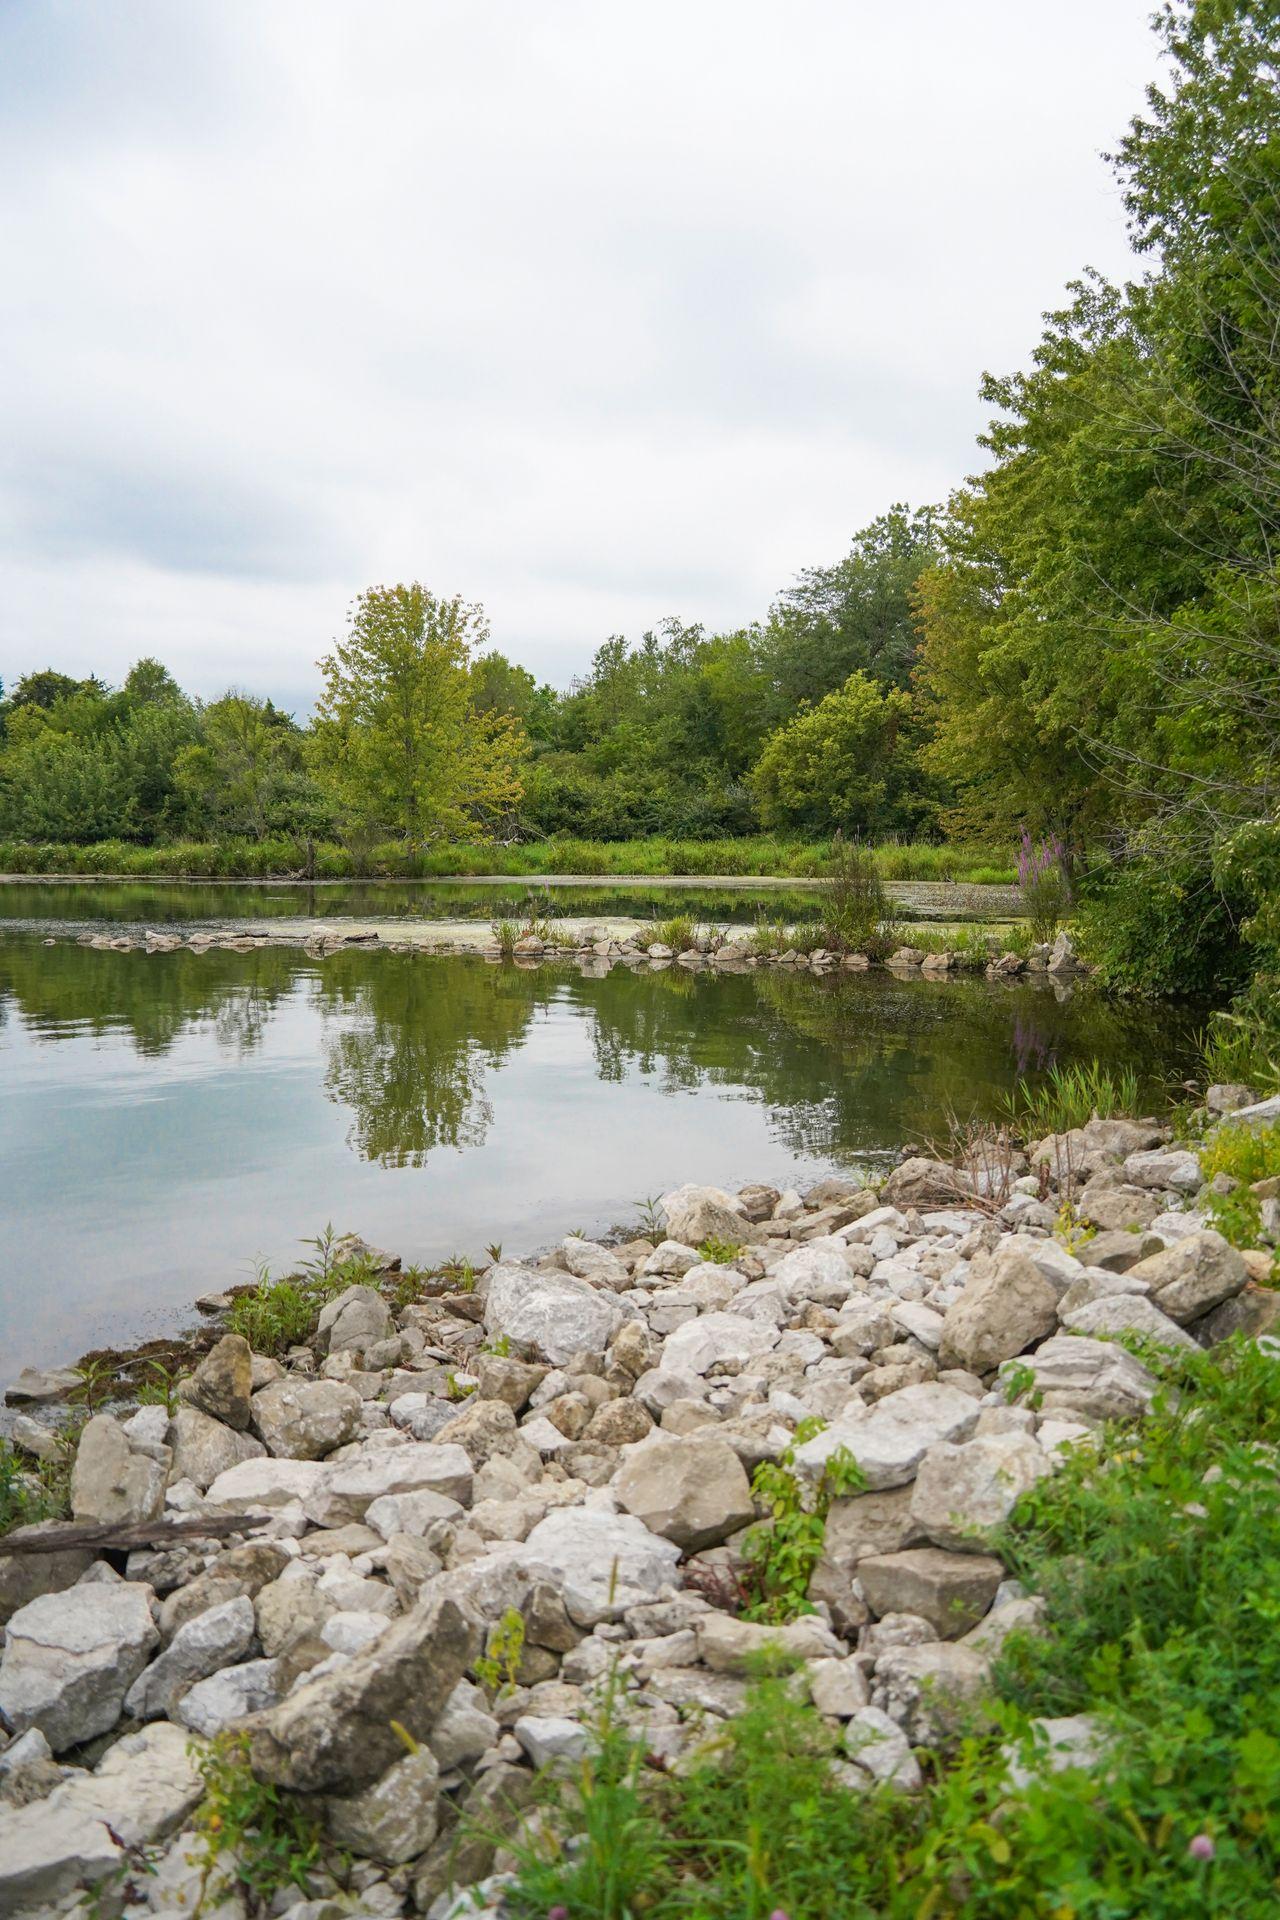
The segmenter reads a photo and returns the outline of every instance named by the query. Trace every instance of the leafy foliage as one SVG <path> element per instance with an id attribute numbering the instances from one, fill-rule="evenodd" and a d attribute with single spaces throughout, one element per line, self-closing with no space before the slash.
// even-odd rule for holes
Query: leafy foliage
<path id="1" fill-rule="evenodd" d="M 306 1897 L 312 1892 L 307 1875 L 321 1855 L 322 1828 L 318 1812 L 304 1798 L 257 1779 L 250 1766 L 248 1733 L 224 1732 L 206 1745 L 191 1748 L 193 1763 L 204 1786 L 204 1797 L 193 1818 L 204 1851 L 205 1887 L 215 1894 L 209 1904 L 218 1905 L 217 1894 L 224 1887 L 246 1896 L 255 1910 L 262 1909 L 281 1888 L 294 1886 Z"/>
<path id="2" fill-rule="evenodd" d="M 796 1449 L 820 1430 L 825 1423 L 815 1420 L 800 1422 L 791 1441 L 776 1463 L 765 1461 L 756 1468 L 752 1481 L 752 1494 L 769 1508 L 770 1519 L 750 1529 L 743 1544 L 743 1556 L 748 1568 L 748 1586 L 753 1596 L 745 1612 L 752 1619 L 779 1625 L 814 1610 L 808 1598 L 809 1581 L 822 1554 L 827 1514 L 833 1499 L 865 1490 L 866 1481 L 858 1464 L 845 1448 L 837 1448 L 826 1462 L 815 1486 L 807 1489 L 795 1469 Z"/>

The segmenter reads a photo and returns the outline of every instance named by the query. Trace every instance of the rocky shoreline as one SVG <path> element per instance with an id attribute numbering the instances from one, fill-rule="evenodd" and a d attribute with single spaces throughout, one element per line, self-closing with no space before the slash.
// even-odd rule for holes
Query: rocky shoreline
<path id="1" fill-rule="evenodd" d="M 327 1293 L 309 1337 L 271 1356 L 224 1332 L 166 1403 L 94 1414 L 81 1429 L 70 1478 L 70 1521 L 44 1521 L 0 1537 L 0 1915 L 87 1913 L 170 1918 L 201 1910 L 236 1920 L 252 1911 L 200 1821 L 205 1743 L 238 1734 L 258 1783 L 299 1797 L 323 1837 L 302 1885 L 277 1890 L 269 1911 L 301 1920 L 502 1912 L 510 1832 L 532 1806 L 539 1778 L 589 1751 L 602 1686 L 657 1768 L 681 1769 L 743 1704 L 755 1657 L 779 1650 L 841 1740 L 840 1785 L 919 1787 L 919 1747 L 942 1752 L 987 1685 L 991 1658 L 1010 1631 L 1036 1631 L 1041 1605 L 1010 1580 L 988 1537 L 1017 1500 L 1108 1419 L 1142 1417 L 1158 1390 L 1151 1367 L 1115 1339 L 1128 1333 L 1165 1352 L 1269 1332 L 1280 1300 L 1267 1286 L 1273 1250 L 1236 1251 L 1206 1223 L 1199 1160 L 1155 1123 L 1097 1119 L 993 1165 L 905 1157 L 876 1188 L 836 1175 L 805 1192 L 679 1186 L 663 1197 L 663 1228 L 616 1246 L 569 1236 L 544 1258 L 408 1282 L 395 1255 L 352 1240 L 333 1250 Z M 779 1627 L 741 1617 L 768 1514 L 751 1478 L 762 1465 L 785 1466 L 801 1498 L 827 1504 L 825 1534 L 807 1582 L 807 1612 Z M 43 1418 L 68 1382 L 28 1372 L 13 1386 L 14 1444 L 35 1460 L 59 1442 Z M 1097 1731 L 1082 1719 L 1045 1725 L 1050 1765 L 1090 1765 Z M 1091 1239 L 1056 1238 L 1063 1199 Z M 1244 1106 L 1246 1090 L 1210 1089 L 1220 1110 Z M 827 1503 L 833 1461 L 855 1466 Z"/>
<path id="2" fill-rule="evenodd" d="M 1005 949 L 993 938 L 988 951 L 976 960 L 972 951 L 922 949 L 906 941 L 882 957 L 815 946 L 764 951 L 740 929 L 704 930 L 681 952 L 649 939 L 633 924 L 573 927 L 570 923 L 549 937 L 529 931 L 505 947 L 483 926 L 434 930 L 429 923 L 416 927 L 413 938 L 385 938 L 379 929 L 346 929 L 320 926 L 235 933 L 198 929 L 188 934 L 151 929 L 133 933 L 78 933 L 76 943 L 97 950 L 140 951 L 148 954 L 221 951 L 251 952 L 264 947 L 292 947 L 319 959 L 353 949 L 482 956 L 487 962 L 532 967 L 557 959 L 574 962 L 583 970 L 600 971 L 620 964 L 637 971 L 660 971 L 675 966 L 691 971 L 739 973 L 764 966 L 823 974 L 881 969 L 900 976 L 953 977 L 979 972 L 990 978 L 1041 977 L 1059 986 L 1069 984 L 1085 970 L 1066 932 L 1051 943 L 1033 944 L 1025 954 Z"/>

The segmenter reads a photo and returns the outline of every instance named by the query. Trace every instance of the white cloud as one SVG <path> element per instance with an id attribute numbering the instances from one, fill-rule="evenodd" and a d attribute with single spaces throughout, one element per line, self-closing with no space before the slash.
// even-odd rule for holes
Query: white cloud
<path id="1" fill-rule="evenodd" d="M 1154 67 L 1146 0 L 1080 0 L 1068 20 L 1046 0 L 911 0 L 890 13 L 860 0 L 617 0 L 363 0 L 114 0 L 12 0 L 0 14 L 0 655 L 3 677 L 46 662 L 118 678 L 138 652 L 159 651 L 197 692 L 236 679 L 303 705 L 321 652 L 360 585 L 412 575 L 486 603 L 498 645 L 562 682 L 609 631 L 637 632 L 669 611 L 719 627 L 754 617 L 798 567 L 837 556 L 852 531 L 893 500 L 939 498 L 974 465 L 978 373 L 1025 360 L 1042 310 L 1085 262 L 1124 271 L 1123 219 L 1100 149 L 1116 139 Z"/>

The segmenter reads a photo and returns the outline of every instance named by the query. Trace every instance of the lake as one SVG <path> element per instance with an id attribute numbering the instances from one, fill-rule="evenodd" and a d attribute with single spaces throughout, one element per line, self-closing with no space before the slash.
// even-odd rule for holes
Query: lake
<path id="1" fill-rule="evenodd" d="M 194 1295 L 287 1264 L 328 1221 L 427 1264 L 498 1241 L 522 1254 L 570 1231 L 639 1225 L 639 1202 L 685 1180 L 792 1184 L 944 1134 L 949 1113 L 992 1115 L 1019 1075 L 1078 1058 L 1136 1066 L 1150 1095 L 1191 1069 L 1202 1012 L 1104 1003 L 1083 991 L 1061 1001 L 1048 985 L 756 972 L 731 976 L 617 968 L 595 978 L 564 962 L 529 970 L 466 958 L 349 949 L 317 962 L 295 948 L 147 954 L 54 943 L 11 922 L 0 941 L 0 1375 L 189 1324 Z"/>

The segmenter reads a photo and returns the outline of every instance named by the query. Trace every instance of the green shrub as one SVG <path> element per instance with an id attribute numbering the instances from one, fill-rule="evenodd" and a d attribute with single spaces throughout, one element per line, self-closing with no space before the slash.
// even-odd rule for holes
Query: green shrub
<path id="1" fill-rule="evenodd" d="M 783 1623 L 814 1610 L 807 1596 L 810 1579 L 822 1554 L 827 1514 L 834 1498 L 865 1490 L 866 1478 L 848 1450 L 839 1447 L 828 1460 L 815 1486 L 805 1487 L 795 1471 L 795 1449 L 824 1428 L 823 1420 L 799 1422 L 792 1440 L 776 1462 L 761 1462 L 752 1478 L 752 1494 L 769 1509 L 770 1518 L 750 1529 L 743 1542 L 743 1558 L 747 1566 L 748 1618 L 769 1623 Z"/>
<path id="2" fill-rule="evenodd" d="M 218 1734 L 208 1745 L 191 1747 L 192 1760 L 204 1786 L 204 1798 L 193 1819 L 202 1844 L 206 1881 L 246 1895 L 254 1911 L 265 1911 L 273 1896 L 288 1885 L 298 1888 L 305 1897 L 312 1891 L 308 1876 L 323 1850 L 320 1814 L 307 1798 L 258 1780 L 250 1766 L 248 1732 Z"/>
<path id="3" fill-rule="evenodd" d="M 1261 1234 L 1261 1200 L 1251 1189 L 1251 1184 L 1280 1176 L 1280 1124 L 1258 1127 L 1226 1124 L 1215 1129 L 1198 1151 L 1206 1181 L 1224 1174 L 1237 1183 L 1229 1194 L 1209 1193 L 1203 1204 L 1220 1232 L 1237 1248 L 1258 1247 Z"/>
<path id="4" fill-rule="evenodd" d="M 1110 1069 L 1096 1061 L 1065 1066 L 1053 1065 L 1037 1085 L 1022 1080 L 1002 1104 L 1010 1124 L 1028 1141 L 1085 1126 L 1093 1116 L 1104 1119 L 1137 1115 L 1139 1108 L 1139 1081 L 1133 1068 Z"/>
<path id="5" fill-rule="evenodd" d="M 1101 984 L 1114 990 L 1154 996 L 1208 994 L 1243 985 L 1249 965 L 1240 937 L 1241 904 L 1225 895 L 1207 865 L 1195 859 L 1177 856 L 1139 859 L 1092 876 L 1083 886 L 1073 926 L 1084 958 L 1097 968 Z"/>

